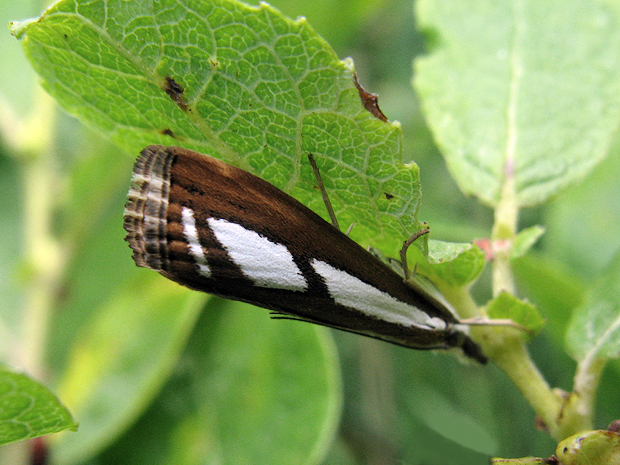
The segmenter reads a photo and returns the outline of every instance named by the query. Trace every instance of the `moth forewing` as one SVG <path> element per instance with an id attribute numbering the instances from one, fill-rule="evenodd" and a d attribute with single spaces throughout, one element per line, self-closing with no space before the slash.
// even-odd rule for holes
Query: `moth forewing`
<path id="1" fill-rule="evenodd" d="M 308 321 L 365 335 L 408 347 L 423 349 L 461 347 L 467 355 L 481 362 L 486 360 L 479 348 L 458 326 L 459 321 L 446 306 L 426 293 L 407 285 L 399 275 L 356 243 L 292 197 L 258 177 L 209 156 L 177 147 L 149 146 L 143 150 L 136 163 L 125 211 L 125 230 L 137 264 L 155 269 L 163 275 L 187 287 L 235 300 L 243 301 Z"/>

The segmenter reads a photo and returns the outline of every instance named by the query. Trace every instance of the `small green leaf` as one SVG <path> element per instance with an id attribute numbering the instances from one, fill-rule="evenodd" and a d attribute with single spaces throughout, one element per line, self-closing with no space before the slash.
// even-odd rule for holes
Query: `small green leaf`
<path id="1" fill-rule="evenodd" d="M 69 412 L 56 396 L 44 386 L 23 374 L 12 372 L 0 366 L 0 444 L 6 444 L 66 430 L 77 431 L 77 426 Z"/>
<path id="2" fill-rule="evenodd" d="M 15 26 L 30 61 L 42 78 L 43 85 L 67 111 L 104 134 L 129 153 L 136 154 L 147 144 L 179 145 L 212 155 L 267 179 L 325 217 L 325 209 L 306 155 L 311 152 L 315 157 L 341 225 L 356 223 L 351 236 L 363 245 L 374 245 L 393 257 L 404 239 L 421 227 L 417 219 L 420 197 L 419 170 L 415 164 L 402 164 L 402 136 L 399 124 L 380 121 L 364 108 L 353 82 L 353 62 L 339 60 L 327 43 L 302 19 L 290 20 L 265 3 L 254 8 L 232 0 L 181 0 L 171 3 L 135 0 L 130 3 L 101 0 L 63 0 L 54 4 L 38 20 Z"/>
<path id="3" fill-rule="evenodd" d="M 620 354 L 620 255 L 617 255 L 608 269 L 593 287 L 582 304 L 574 311 L 567 331 L 565 344 L 568 351 L 575 360 L 617 358 Z"/>
<path id="4" fill-rule="evenodd" d="M 544 233 L 546 228 L 536 225 L 529 228 L 527 228 L 519 232 L 514 240 L 511 252 L 511 259 L 518 258 L 524 256 Z"/>
<path id="5" fill-rule="evenodd" d="M 506 292 L 502 292 L 487 304 L 487 313 L 490 319 L 509 319 L 517 323 L 526 329 L 531 333 L 536 333 L 540 331 L 544 325 L 545 321 L 541 316 L 535 306 L 527 302 L 525 302 Z"/>
<path id="6" fill-rule="evenodd" d="M 429 252 L 425 260 L 416 248 L 412 254 L 417 265 L 417 270 L 432 281 L 439 280 L 451 286 L 460 287 L 473 283 L 484 269 L 486 263 L 484 254 L 480 248 L 476 245 L 471 243 L 455 243 L 433 240 L 428 241 Z"/>
<path id="7" fill-rule="evenodd" d="M 607 153 L 618 126 L 620 111 L 620 26 L 616 12 L 604 2 L 577 0 L 473 1 L 449 2 L 438 0 L 416 1 L 416 13 L 419 26 L 429 40 L 431 53 L 416 60 L 414 83 L 430 126 L 452 174 L 464 193 L 474 195 L 487 205 L 496 206 L 505 187 L 511 187 L 519 206 L 536 205 L 585 176 Z"/>

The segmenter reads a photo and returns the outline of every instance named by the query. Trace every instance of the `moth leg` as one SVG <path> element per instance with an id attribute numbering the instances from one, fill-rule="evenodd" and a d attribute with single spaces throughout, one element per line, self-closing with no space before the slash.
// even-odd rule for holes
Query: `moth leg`
<path id="1" fill-rule="evenodd" d="M 338 222 L 336 217 L 331 203 L 328 196 L 323 182 L 317 165 L 315 161 L 312 153 L 308 153 L 308 158 L 311 165 L 320 190 L 321 194 L 329 215 L 332 224 L 336 229 L 340 230 Z"/>
<path id="2" fill-rule="evenodd" d="M 404 242 L 400 252 L 402 268 L 404 273 L 405 281 L 406 281 L 410 278 L 410 274 L 407 261 L 407 251 L 410 245 L 414 242 L 420 237 L 424 235 L 429 233 L 430 229 L 429 227 L 425 227 L 415 233 Z"/>

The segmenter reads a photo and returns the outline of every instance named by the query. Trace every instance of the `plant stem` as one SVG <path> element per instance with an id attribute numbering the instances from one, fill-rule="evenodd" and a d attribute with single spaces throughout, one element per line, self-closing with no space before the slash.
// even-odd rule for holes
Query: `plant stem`
<path id="1" fill-rule="evenodd" d="M 63 267 L 60 247 L 51 234 L 52 222 L 54 180 L 50 157 L 42 154 L 27 160 L 24 165 L 25 207 L 25 230 L 24 239 L 26 259 L 31 273 L 24 311 L 24 319 L 22 339 L 23 349 L 22 361 L 27 370 L 33 377 L 41 379 L 45 377 L 43 362 L 51 313 L 57 292 L 59 276 Z"/>
<path id="2" fill-rule="evenodd" d="M 22 162 L 24 190 L 23 216 L 24 220 L 23 249 L 25 268 L 29 272 L 22 316 L 21 334 L 13 334 L 9 360 L 12 365 L 24 370 L 35 378 L 41 379 L 45 378 L 44 358 L 51 315 L 62 264 L 58 245 L 52 234 L 52 215 L 54 203 L 54 170 L 51 162 L 50 149 L 52 142 L 56 111 L 53 99 L 37 86 L 33 108 L 28 119 L 20 121 L 5 98 L 0 100 L 0 132 L 9 152 Z M 0 463 L 25 464 L 30 463 L 33 441 L 23 441 L 3 447 L 0 453 Z"/>
<path id="3" fill-rule="evenodd" d="M 555 437 L 558 429 L 557 423 L 563 404 L 563 399 L 551 389 L 531 359 L 523 342 L 520 330 L 510 327 L 496 327 L 488 325 L 472 326 L 470 330 L 472 336 L 481 346 L 483 351 L 513 382 L 548 428 L 551 434 Z M 453 288 L 451 289 L 440 289 L 444 295 L 457 309 L 460 317 L 466 319 L 480 316 L 481 311 L 466 288 Z"/>
<path id="4" fill-rule="evenodd" d="M 588 356 L 579 362 L 574 379 L 573 391 L 570 396 L 563 409 L 562 422 L 560 426 L 562 429 L 562 438 L 567 437 L 575 433 L 592 429 L 593 425 L 594 404 L 596 397 L 596 393 L 602 372 L 608 360 L 607 359 Z"/>
<path id="5" fill-rule="evenodd" d="M 564 400 L 560 394 L 553 391 L 531 359 L 521 335 L 518 331 L 512 328 L 488 328 L 471 328 L 475 338 L 481 345 L 485 354 L 509 377 L 533 408 L 553 437 L 559 440 L 564 438 L 560 423 Z M 516 135 L 509 127 L 509 134 L 501 198 L 495 210 L 495 220 L 492 233 L 493 255 L 493 295 L 496 296 L 505 291 L 514 295 L 516 292 L 510 260 L 513 240 L 516 236 L 519 206 L 516 196 L 516 188 L 513 170 Z"/>
<path id="6" fill-rule="evenodd" d="M 61 271 L 63 267 L 61 250 L 52 233 L 52 214 L 54 207 L 56 177 L 50 150 L 55 120 L 55 107 L 52 99 L 39 88 L 37 98 L 31 118 L 20 125 L 16 125 L 15 137 L 11 139 L 13 151 L 22 159 L 24 190 L 24 254 L 27 268 L 30 272 L 24 310 L 20 350 L 16 357 L 16 362 L 24 367 L 34 378 L 42 379 L 46 376 L 43 363 L 51 314 Z"/>
<path id="7" fill-rule="evenodd" d="M 515 295 L 515 286 L 510 261 L 511 243 L 517 234 L 518 206 L 515 192 L 514 177 L 508 175 L 503 186 L 502 195 L 501 199 L 495 211 L 495 220 L 492 233 L 493 255 L 493 275 L 492 279 L 493 291 L 493 295 L 496 296 L 505 291 L 511 294 Z M 508 246 L 499 246 L 507 242 Z"/>
<path id="8" fill-rule="evenodd" d="M 519 333 L 513 328 L 494 328 L 485 328 L 485 337 L 481 343 L 483 350 L 493 361 L 512 381 L 533 408 L 553 437 L 559 440 L 559 427 L 558 423 L 564 402 L 563 398 L 559 394 L 552 390 L 532 361 Z"/>

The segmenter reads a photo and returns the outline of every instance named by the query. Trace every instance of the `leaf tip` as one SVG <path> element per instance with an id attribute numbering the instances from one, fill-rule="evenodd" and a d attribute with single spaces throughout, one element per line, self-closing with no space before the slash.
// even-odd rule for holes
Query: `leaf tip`
<path id="1" fill-rule="evenodd" d="M 29 20 L 17 21 L 12 21 L 8 23 L 8 28 L 10 32 L 16 39 L 21 40 L 26 32 L 27 27 L 33 22 L 38 19 L 27 19 Z"/>

